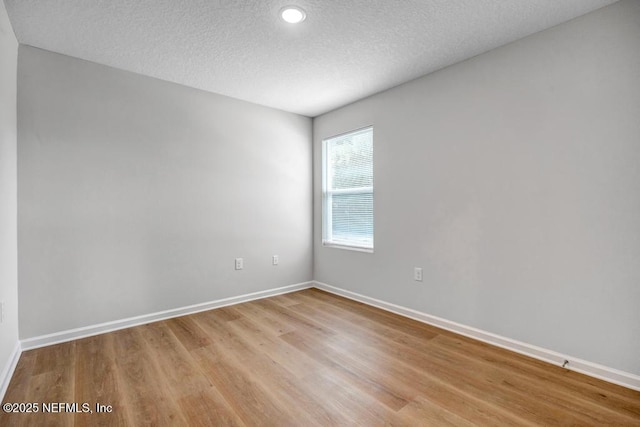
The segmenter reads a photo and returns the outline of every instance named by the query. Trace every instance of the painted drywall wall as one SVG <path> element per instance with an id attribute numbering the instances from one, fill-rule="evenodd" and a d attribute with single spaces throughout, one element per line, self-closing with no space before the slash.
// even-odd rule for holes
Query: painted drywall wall
<path id="1" fill-rule="evenodd" d="M 312 278 L 312 155 L 311 119 L 21 45 L 18 68 L 18 175 L 20 335 L 23 339 L 308 281 Z M 235 257 L 244 257 L 244 270 L 234 271 Z M 279 266 L 271 266 L 272 256 L 279 255 Z"/>
<path id="2" fill-rule="evenodd" d="M 18 342 L 17 257 L 17 196 L 16 169 L 17 163 L 16 150 L 16 77 L 18 50 L 18 45 L 2 1 L 0 1 L 0 183 L 0 301 L 4 303 L 4 318 L 0 326 L 0 374 L 7 368 L 13 352 Z M 4 378 L 0 377 L 0 384 Z"/>
<path id="3" fill-rule="evenodd" d="M 640 53 L 640 1 L 624 1 L 314 119 L 314 278 L 321 282 L 630 373 L 640 374 Z M 321 142 L 323 138 L 368 125 L 374 125 L 375 250 L 373 254 L 321 247 Z M 413 281 L 413 267 L 423 267 L 424 282 Z"/>

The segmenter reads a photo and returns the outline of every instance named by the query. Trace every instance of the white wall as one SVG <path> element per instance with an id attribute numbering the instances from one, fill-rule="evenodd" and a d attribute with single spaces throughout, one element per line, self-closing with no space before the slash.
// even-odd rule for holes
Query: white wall
<path id="1" fill-rule="evenodd" d="M 20 337 L 27 338 L 312 280 L 312 168 L 311 119 L 21 45 L 19 58 L 18 101 L 18 172 Z M 234 271 L 234 257 L 244 257 L 244 271 Z M 280 256 L 280 266 L 271 266 L 271 255 Z"/>
<path id="2" fill-rule="evenodd" d="M 4 2 L 0 1 L 0 301 L 4 301 L 4 320 L 0 325 L 0 388 L 4 379 L 1 374 L 9 368 L 11 356 L 18 342 L 17 257 L 17 230 L 16 167 L 17 163 L 16 154 L 16 77 L 18 46 L 4 6 Z"/>
<path id="3" fill-rule="evenodd" d="M 640 375 L 640 1 L 624 1 L 319 117 L 314 122 L 315 233 L 314 277 L 318 281 L 627 372 Z M 374 124 L 375 188 L 375 253 L 371 254 L 321 247 L 321 142 L 325 137 Z M 413 282 L 413 266 L 424 268 L 424 282 Z"/>

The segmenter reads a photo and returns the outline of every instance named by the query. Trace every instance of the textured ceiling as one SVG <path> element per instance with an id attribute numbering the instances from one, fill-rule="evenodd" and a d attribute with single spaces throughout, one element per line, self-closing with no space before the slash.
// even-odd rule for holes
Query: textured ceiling
<path id="1" fill-rule="evenodd" d="M 19 42 L 55 52 L 312 117 L 426 74 L 615 2 L 615 0 L 190 0 L 4 0 L 14 29 Z M 286 4 L 295 4 L 307 11 L 307 20 L 298 25 L 286 24 L 279 19 L 278 12 Z"/>

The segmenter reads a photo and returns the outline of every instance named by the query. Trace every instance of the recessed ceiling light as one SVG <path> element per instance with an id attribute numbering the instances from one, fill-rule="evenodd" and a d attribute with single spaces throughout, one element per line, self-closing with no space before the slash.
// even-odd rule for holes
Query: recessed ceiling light
<path id="1" fill-rule="evenodd" d="M 306 17 L 306 13 L 300 8 L 296 6 L 286 6 L 280 10 L 280 15 L 283 20 L 288 23 L 295 24 L 304 21 Z"/>

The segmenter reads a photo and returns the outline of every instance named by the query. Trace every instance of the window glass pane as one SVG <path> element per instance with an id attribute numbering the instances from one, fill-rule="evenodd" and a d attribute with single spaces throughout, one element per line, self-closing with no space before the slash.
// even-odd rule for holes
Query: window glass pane
<path id="1" fill-rule="evenodd" d="M 372 130 L 368 129 L 363 131 L 359 131 L 353 134 L 349 134 L 329 140 L 330 160 L 331 164 L 330 168 L 331 174 L 329 178 L 330 185 L 329 189 L 342 189 L 362 187 L 369 187 L 373 185 L 372 138 Z"/>
<path id="2" fill-rule="evenodd" d="M 372 247 L 373 241 L 373 193 L 366 193 L 364 194 L 351 194 L 333 195 L 331 211 L 332 219 L 332 238 L 335 243 L 352 244 L 359 246 Z"/>

